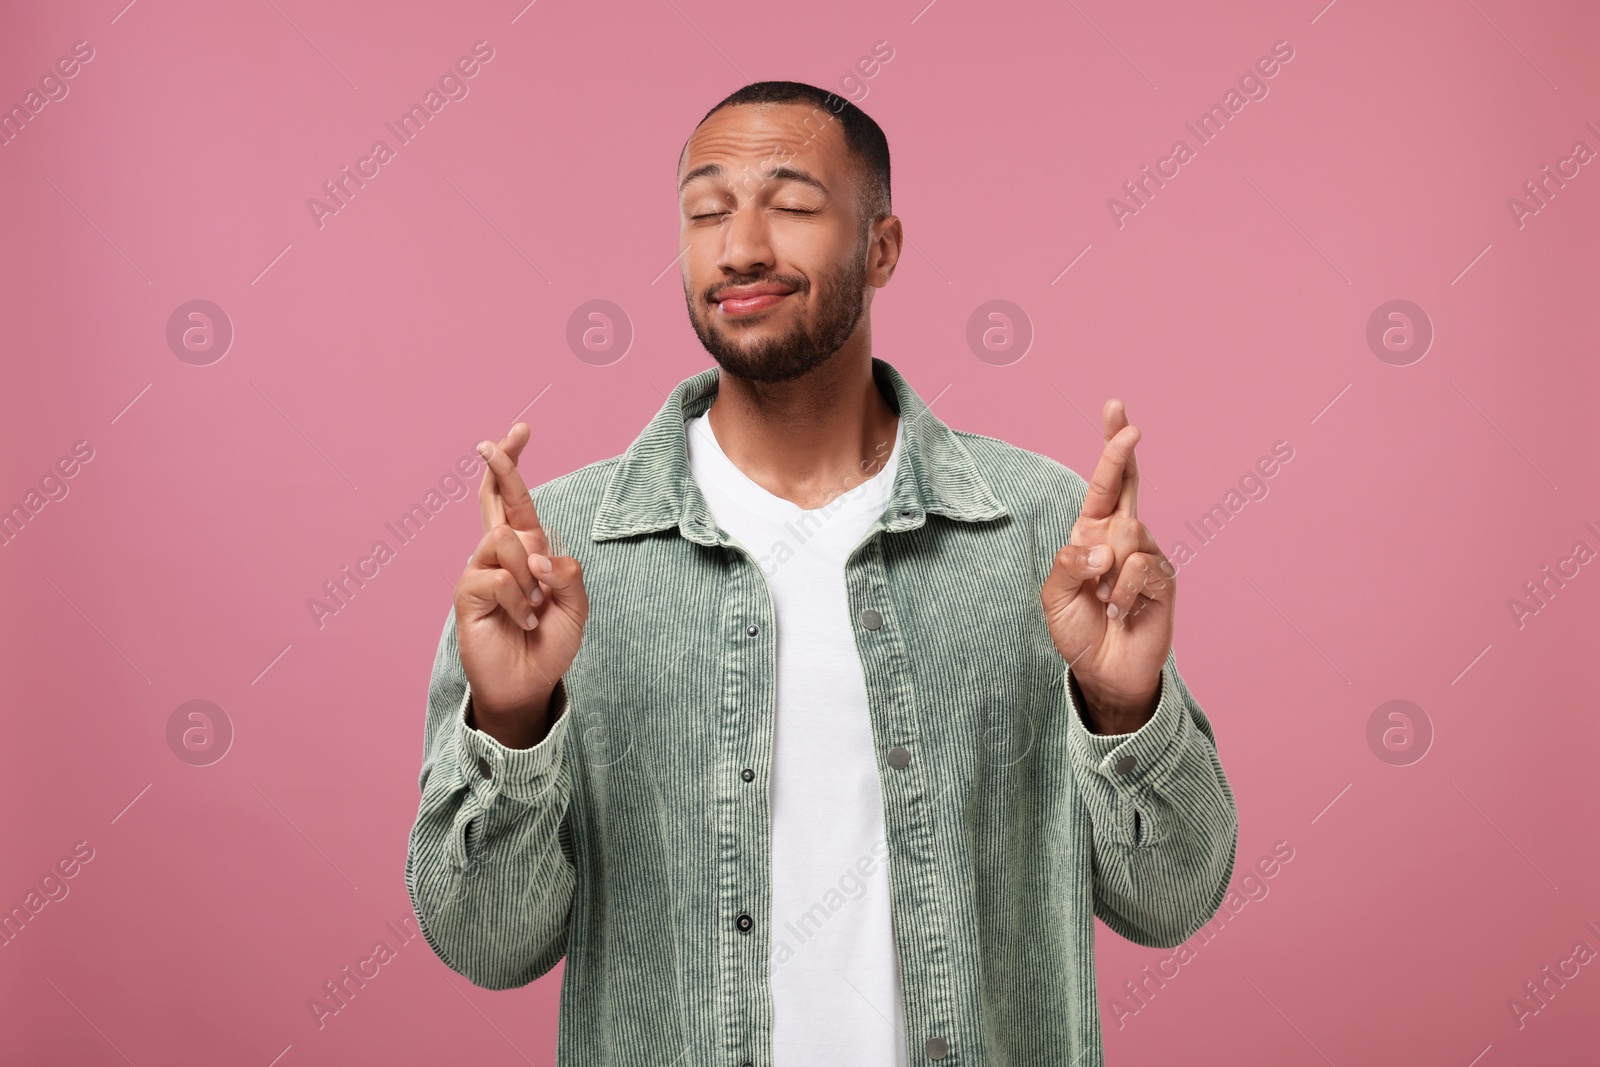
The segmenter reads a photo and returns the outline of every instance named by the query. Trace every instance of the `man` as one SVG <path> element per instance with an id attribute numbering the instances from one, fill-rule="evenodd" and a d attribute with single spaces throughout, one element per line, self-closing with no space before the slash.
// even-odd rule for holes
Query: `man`
<path id="1" fill-rule="evenodd" d="M 418 817 L 409 843 L 408 886 L 426 939 L 449 966 L 486 988 L 523 986 L 565 959 L 557 1064 L 695 1065 L 1101 1064 L 1092 917 L 1140 945 L 1176 947 L 1217 911 L 1234 868 L 1238 816 L 1208 720 L 1178 674 L 1172 648 L 1175 571 L 1137 515 L 1136 430 L 1115 399 L 1104 405 L 1105 446 L 1090 483 L 1057 461 L 942 424 L 894 366 L 871 355 L 871 299 L 890 281 L 903 246 L 901 221 L 890 213 L 888 149 L 881 129 L 854 105 L 801 83 L 769 82 L 745 87 L 713 108 L 688 139 L 678 166 L 684 292 L 694 330 L 719 365 L 683 381 L 627 451 L 528 490 L 516 466 L 531 436 L 525 423 L 479 448 L 489 462 L 480 493 L 485 532 L 460 581 L 432 671 Z"/>

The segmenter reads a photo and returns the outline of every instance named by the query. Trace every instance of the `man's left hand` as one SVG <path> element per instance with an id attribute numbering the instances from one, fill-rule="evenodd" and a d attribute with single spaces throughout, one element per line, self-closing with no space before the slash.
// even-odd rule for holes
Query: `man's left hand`
<path id="1" fill-rule="evenodd" d="M 1041 600 L 1053 642 L 1066 661 L 1089 707 L 1085 709 L 1095 732 L 1108 734 L 1134 731 L 1152 716 L 1159 698 L 1162 668 L 1172 644 L 1177 573 L 1137 515 L 1138 471 L 1134 450 L 1141 433 L 1128 423 L 1123 403 L 1113 397 L 1103 407 L 1104 450 L 1089 483 L 1083 507 L 1042 588 Z"/>

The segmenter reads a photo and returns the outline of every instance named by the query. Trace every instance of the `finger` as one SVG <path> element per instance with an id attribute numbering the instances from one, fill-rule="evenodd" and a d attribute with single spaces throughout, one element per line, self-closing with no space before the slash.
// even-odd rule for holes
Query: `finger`
<path id="1" fill-rule="evenodd" d="M 1138 439 L 1137 428 L 1123 426 L 1106 442 L 1096 467 L 1089 481 L 1084 504 L 1080 512 L 1081 518 L 1098 519 L 1110 517 L 1118 507 L 1122 492 L 1124 473 L 1132 446 Z"/>
<path id="2" fill-rule="evenodd" d="M 500 446 L 486 440 L 479 443 L 478 449 L 493 474 L 506 521 L 513 529 L 543 533 L 529 490 L 517 467 L 517 460 L 530 432 L 525 423 L 517 423 Z"/>
<path id="3" fill-rule="evenodd" d="M 458 613 L 482 618 L 501 608 L 521 629 L 530 630 L 537 626 L 537 616 L 509 571 L 498 568 L 474 568 L 467 571 L 458 584 Z M 470 608 L 466 613 L 460 610 L 463 602 Z"/>
<path id="4" fill-rule="evenodd" d="M 1127 463 L 1121 491 L 1114 507 L 1116 511 L 1136 516 L 1137 500 L 1137 490 L 1139 481 L 1137 459 L 1131 444 L 1127 449 Z M 1102 412 L 1103 435 L 1108 441 L 1129 424 L 1125 404 L 1118 398 L 1107 399 Z"/>
<path id="5" fill-rule="evenodd" d="M 1137 435 L 1127 446 L 1127 460 L 1123 475 L 1121 491 L 1115 509 L 1119 513 L 1133 517 L 1137 517 L 1137 500 L 1140 477 L 1139 467 L 1135 448 L 1143 434 L 1135 427 L 1130 427 Z"/>
<path id="6" fill-rule="evenodd" d="M 502 569 L 488 571 L 496 602 L 517 625 L 526 630 L 533 630 L 539 622 L 534 607 L 528 603 L 525 593 L 517 584 L 510 571 Z"/>
<path id="7" fill-rule="evenodd" d="M 530 568 L 529 551 L 519 535 L 507 525 L 500 524 L 484 535 L 470 561 L 473 566 L 481 568 L 500 568 L 510 573 L 529 605 L 535 605 L 543 601 L 545 595 L 539 588 Z"/>
<path id="8" fill-rule="evenodd" d="M 1116 619 L 1130 614 L 1146 577 L 1149 560 L 1146 554 L 1136 553 L 1126 559 L 1107 599 L 1105 611 L 1108 619 Z"/>
<path id="9" fill-rule="evenodd" d="M 519 462 L 521 453 L 531 438 L 531 430 L 526 423 L 518 422 L 511 427 L 507 434 L 499 443 L 499 447 L 506 452 L 514 463 Z"/>
<path id="10" fill-rule="evenodd" d="M 1106 608 L 1107 617 L 1114 619 L 1127 617 L 1142 609 L 1143 602 L 1170 602 L 1175 586 L 1173 579 L 1162 576 L 1166 569 L 1162 564 L 1171 564 L 1158 552 L 1136 552 L 1125 561 Z"/>
<path id="11" fill-rule="evenodd" d="M 496 479 L 493 471 L 486 463 L 479 489 L 480 513 L 483 531 L 486 533 L 497 525 L 505 524 L 505 516 L 503 504 L 499 495 Z"/>
<path id="12" fill-rule="evenodd" d="M 530 553 L 528 560 L 533 574 L 549 591 L 551 601 L 566 603 L 587 618 L 588 602 L 582 576 L 581 566 L 576 559 L 570 556 L 551 556 L 539 553 Z"/>
<path id="13" fill-rule="evenodd" d="M 1102 601 L 1109 601 L 1126 561 L 1134 554 L 1140 552 L 1160 552 L 1159 548 L 1147 527 L 1137 519 L 1116 514 L 1110 521 L 1106 528 L 1104 544 L 1114 552 L 1114 562 L 1102 575 L 1097 587 L 1097 594 Z"/>
<path id="14" fill-rule="evenodd" d="M 485 533 L 494 526 L 505 522 L 505 507 L 493 469 L 486 461 L 483 477 L 480 481 L 479 494 L 481 520 Z M 519 422 L 513 426 L 507 436 L 500 441 L 499 448 L 508 451 L 514 463 L 527 439 L 518 435 L 518 428 L 526 425 Z M 482 454 L 481 443 L 478 449 Z"/>
<path id="15" fill-rule="evenodd" d="M 1119 398 L 1112 397 L 1107 399 L 1102 410 L 1102 434 L 1104 439 L 1109 440 L 1123 427 L 1128 425 L 1125 406 Z"/>

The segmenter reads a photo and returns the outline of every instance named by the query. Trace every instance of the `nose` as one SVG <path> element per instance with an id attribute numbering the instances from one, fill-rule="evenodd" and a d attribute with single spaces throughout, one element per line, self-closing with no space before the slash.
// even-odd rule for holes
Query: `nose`
<path id="1" fill-rule="evenodd" d="M 745 202 L 723 220 L 723 241 L 717 265 L 723 272 L 745 277 L 762 274 L 773 269 L 775 257 L 770 241 L 771 233 L 768 223 L 759 207 Z"/>

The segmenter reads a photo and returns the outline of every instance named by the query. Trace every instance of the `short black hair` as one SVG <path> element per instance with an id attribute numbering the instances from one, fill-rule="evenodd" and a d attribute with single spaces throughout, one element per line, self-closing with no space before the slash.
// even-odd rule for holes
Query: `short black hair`
<path id="1" fill-rule="evenodd" d="M 840 123 L 847 148 L 866 180 L 857 185 L 857 204 L 864 227 L 892 213 L 890 173 L 890 155 L 886 137 L 878 124 L 854 103 L 836 94 L 806 83 L 790 81 L 763 81 L 746 85 L 714 105 L 699 122 L 696 129 L 718 111 L 731 106 L 750 104 L 810 103 L 815 108 L 823 108 Z"/>

